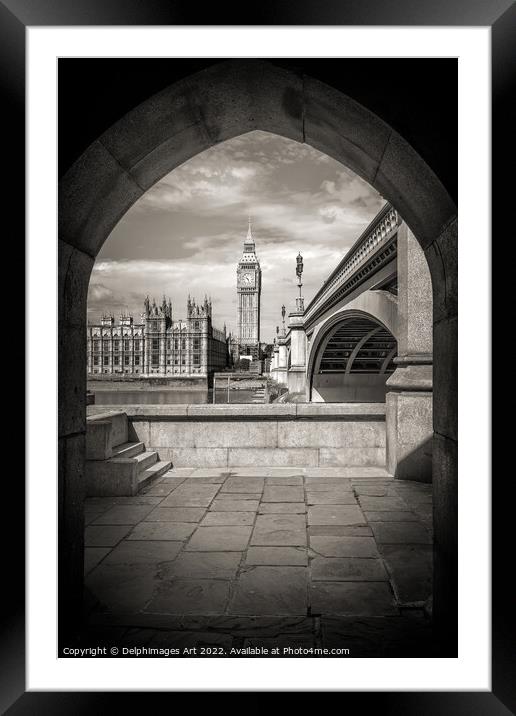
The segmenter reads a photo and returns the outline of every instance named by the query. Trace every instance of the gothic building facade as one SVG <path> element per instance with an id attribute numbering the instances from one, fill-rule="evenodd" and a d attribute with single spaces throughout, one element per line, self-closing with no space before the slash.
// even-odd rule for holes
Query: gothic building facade
<path id="1" fill-rule="evenodd" d="M 188 296 L 186 319 L 173 320 L 171 302 L 164 299 L 160 307 L 146 297 L 140 323 L 135 323 L 133 317 L 122 315 L 117 323 L 113 316 L 104 315 L 99 324 L 88 325 L 87 345 L 88 357 L 88 374 L 111 375 L 117 374 L 142 377 L 165 376 L 172 378 L 204 378 L 215 371 L 224 369 L 228 363 L 228 346 L 225 325 L 223 331 L 212 327 L 212 302 L 206 298 L 202 304 L 198 304 Z"/>

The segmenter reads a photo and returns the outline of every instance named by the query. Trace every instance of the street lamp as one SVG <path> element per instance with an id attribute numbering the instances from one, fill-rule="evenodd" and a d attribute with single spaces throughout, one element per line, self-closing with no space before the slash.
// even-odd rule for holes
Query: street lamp
<path id="1" fill-rule="evenodd" d="M 298 312 L 304 312 L 304 300 L 302 296 L 302 284 L 303 262 L 303 258 L 300 252 L 296 258 L 296 273 L 298 281 L 299 292 L 299 296 L 296 300 L 296 307 Z"/>

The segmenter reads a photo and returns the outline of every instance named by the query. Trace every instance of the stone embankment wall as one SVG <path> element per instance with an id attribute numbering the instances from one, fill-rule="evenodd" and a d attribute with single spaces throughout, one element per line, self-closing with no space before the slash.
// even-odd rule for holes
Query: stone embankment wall
<path id="1" fill-rule="evenodd" d="M 123 408 L 128 415 L 130 426 L 129 439 L 143 441 L 148 450 L 157 450 L 162 460 L 171 460 L 174 467 L 295 466 L 386 466 L 385 404 L 295 404 L 235 405 L 128 405 Z M 104 405 L 88 407 L 88 415 L 107 412 L 110 408 Z M 113 406 L 113 411 L 120 412 L 120 406 Z"/>
<path id="2" fill-rule="evenodd" d="M 89 389 L 95 391 L 108 390 L 106 391 L 121 390 L 119 391 L 127 390 L 131 391 L 140 390 L 166 390 L 167 388 L 173 390 L 183 389 L 188 390 L 207 390 L 208 386 L 208 381 L 206 377 L 196 378 L 147 377 L 149 378 L 137 376 L 133 377 L 116 375 L 88 375 L 87 384 Z"/>

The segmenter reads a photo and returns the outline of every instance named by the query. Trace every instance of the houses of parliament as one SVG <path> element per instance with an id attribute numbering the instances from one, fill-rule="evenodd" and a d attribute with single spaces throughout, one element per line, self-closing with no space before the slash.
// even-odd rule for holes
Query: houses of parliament
<path id="1" fill-rule="evenodd" d="M 121 315 L 116 322 L 113 315 L 104 314 L 99 323 L 87 325 L 87 370 L 89 375 L 119 375 L 129 377 L 134 376 L 142 378 L 164 376 L 171 378 L 205 378 L 234 364 L 241 358 L 257 361 L 261 358 L 260 335 L 261 272 L 250 223 L 244 244 L 243 253 L 237 265 L 237 335 L 227 334 L 226 326 L 219 330 L 212 324 L 212 303 L 206 296 L 202 304 L 188 296 L 186 308 L 186 318 L 174 319 L 171 301 L 164 298 L 160 305 L 146 297 L 138 323 L 131 315 Z"/>

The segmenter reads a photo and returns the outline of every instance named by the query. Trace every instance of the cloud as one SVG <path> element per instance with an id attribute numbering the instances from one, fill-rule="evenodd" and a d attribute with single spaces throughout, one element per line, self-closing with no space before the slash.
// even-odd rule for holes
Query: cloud
<path id="1" fill-rule="evenodd" d="M 88 302 L 100 302 L 111 301 L 113 298 L 113 293 L 111 289 L 102 284 L 93 282 L 90 281 L 88 293 Z"/>
<path id="2" fill-rule="evenodd" d="M 174 170 L 143 195 L 119 222 L 104 245 L 92 272 L 89 297 L 90 316 L 104 305 L 127 306 L 138 315 L 146 293 L 159 299 L 163 293 L 171 297 L 175 317 L 184 317 L 188 292 L 202 300 L 205 293 L 212 295 L 215 325 L 235 329 L 236 265 L 241 254 L 249 215 L 253 221 L 253 231 L 263 274 L 262 309 L 262 337 L 272 341 L 283 302 L 289 310 L 293 308 L 297 292 L 295 277 L 295 257 L 300 250 L 305 258 L 304 291 L 307 302 L 384 203 L 382 197 L 365 182 L 339 163 L 309 146 L 263 132 L 251 132 L 208 149 Z"/>

